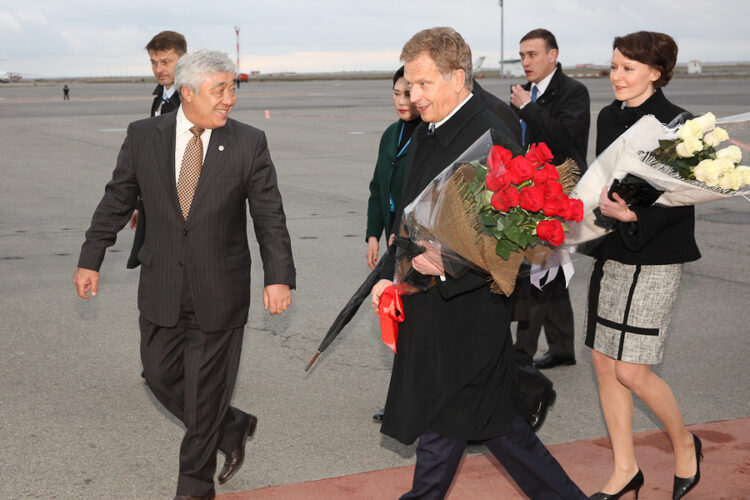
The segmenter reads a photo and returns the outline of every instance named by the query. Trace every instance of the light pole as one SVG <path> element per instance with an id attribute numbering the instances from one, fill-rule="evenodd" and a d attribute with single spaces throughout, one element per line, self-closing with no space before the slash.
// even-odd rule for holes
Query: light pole
<path id="1" fill-rule="evenodd" d="M 500 7 L 500 40 L 501 44 L 500 63 L 500 78 L 503 79 L 504 77 L 504 32 L 503 11 L 504 13 L 503 4 L 503 0 L 497 0 Z"/>
<path id="2" fill-rule="evenodd" d="M 236 41 L 237 63 L 237 70 L 239 76 L 240 70 L 240 59 L 239 38 L 240 26 L 235 26 L 234 28 L 236 35 Z"/>

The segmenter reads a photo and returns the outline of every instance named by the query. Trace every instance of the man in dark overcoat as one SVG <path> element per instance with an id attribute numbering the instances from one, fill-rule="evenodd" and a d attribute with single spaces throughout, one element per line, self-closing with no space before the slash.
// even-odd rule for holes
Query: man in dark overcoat
<path id="1" fill-rule="evenodd" d="M 98 293 L 99 271 L 107 248 L 115 243 L 117 232 L 124 227 L 140 193 L 149 217 L 143 246 L 138 254 L 141 265 L 138 299 L 142 359 L 148 386 L 163 406 L 184 423 L 186 429 L 180 450 L 176 500 L 213 499 L 217 449 L 227 456 L 218 478 L 220 484 L 231 478 L 243 463 L 245 442 L 255 429 L 257 418 L 230 405 L 239 364 L 243 335 L 249 309 L 251 260 L 247 234 L 247 212 L 249 208 L 263 263 L 264 277 L 263 304 L 272 315 L 288 309 L 296 279 L 290 242 L 273 164 L 264 132 L 228 118 L 235 103 L 235 66 L 224 53 L 204 50 L 182 56 L 176 67 L 176 84 L 182 95 L 178 111 L 130 123 L 113 175 L 93 216 L 73 279 L 80 297 Z"/>
<path id="2" fill-rule="evenodd" d="M 558 61 L 558 46 L 555 36 L 546 29 L 535 29 L 525 35 L 520 41 L 520 57 L 528 82 L 524 85 L 512 86 L 511 106 L 521 120 L 524 150 L 531 144 L 545 142 L 554 157 L 551 163 L 559 165 L 569 158 L 575 161 L 581 173 L 585 171 L 590 122 L 590 102 L 588 90 L 582 83 L 565 75 Z M 563 265 L 537 270 L 526 265 L 522 267 L 518 284 L 516 317 L 519 321 L 515 347 L 521 361 L 540 369 L 551 368 L 560 365 L 572 365 L 576 363 L 574 345 L 574 318 L 567 286 L 573 271 L 567 254 L 558 253 L 557 258 Z M 549 348 L 548 352 L 539 358 L 533 359 L 538 347 L 538 339 L 543 326 Z"/>
<path id="3" fill-rule="evenodd" d="M 381 432 L 409 445 L 418 438 L 417 459 L 412 488 L 402 499 L 442 499 L 448 490 L 468 440 L 484 442 L 529 498 L 586 499 L 538 439 L 525 419 L 528 412 L 521 401 L 514 373 L 513 350 L 509 327 L 511 316 L 511 299 L 491 292 L 487 275 L 471 271 L 457 278 L 446 275 L 440 265 L 418 255 L 413 261 L 414 270 L 425 275 L 434 275 L 436 284 L 424 292 L 403 297 L 405 321 L 400 324 L 397 348 Z M 405 45 L 400 58 L 405 62 L 405 77 L 410 83 L 411 99 L 419 109 L 423 122 L 415 131 L 409 153 L 402 205 L 407 206 L 434 177 L 461 154 L 488 129 L 493 128 L 513 143 L 509 129 L 471 92 L 472 80 L 471 51 L 462 37 L 451 28 L 434 28 L 419 32 Z M 383 278 L 372 290 L 372 303 L 376 310 L 383 291 L 392 281 Z M 396 228 L 399 223 L 400 213 L 396 217 Z"/>

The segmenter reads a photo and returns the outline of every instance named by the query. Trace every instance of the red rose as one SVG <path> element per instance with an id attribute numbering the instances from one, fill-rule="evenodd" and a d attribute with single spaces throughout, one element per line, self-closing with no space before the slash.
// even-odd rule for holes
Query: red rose
<path id="1" fill-rule="evenodd" d="M 569 217 L 565 218 L 568 220 L 579 222 L 583 219 L 583 202 L 579 199 L 573 199 L 569 199 L 568 212 Z"/>
<path id="2" fill-rule="evenodd" d="M 547 163 L 540 167 L 535 170 L 533 178 L 533 182 L 536 184 L 542 184 L 547 182 L 550 180 L 555 180 L 559 179 L 559 175 L 556 168 L 552 165 Z"/>
<path id="3" fill-rule="evenodd" d="M 549 217 L 558 216 L 562 210 L 568 206 L 568 197 L 561 193 L 549 197 L 545 196 L 544 201 L 543 209 L 542 210 L 544 215 Z"/>
<path id="4" fill-rule="evenodd" d="M 559 194 L 563 194 L 563 190 L 562 186 L 558 181 L 554 180 L 550 180 L 543 184 L 545 192 L 545 197 L 551 197 Z"/>
<path id="5" fill-rule="evenodd" d="M 528 186 L 521 189 L 519 204 L 524 209 L 533 212 L 537 212 L 542 209 L 544 201 L 544 191 L 540 187 L 534 186 Z"/>
<path id="6" fill-rule="evenodd" d="M 535 164 L 540 165 L 554 158 L 550 150 L 545 143 L 540 143 L 531 145 L 528 152 L 525 157 Z"/>
<path id="7" fill-rule="evenodd" d="M 512 158 L 512 153 L 507 149 L 501 146 L 494 145 L 491 149 L 487 159 L 487 166 L 490 172 L 502 174 L 505 172 L 506 167 L 510 162 Z"/>
<path id="8" fill-rule="evenodd" d="M 520 184 L 525 181 L 531 179 L 535 170 L 533 164 L 523 156 L 518 155 L 511 160 L 508 166 L 508 172 L 512 184 Z"/>
<path id="9" fill-rule="evenodd" d="M 511 186 L 502 191 L 495 192 L 491 199 L 492 206 L 497 210 L 503 212 L 508 212 L 509 209 L 518 205 L 519 201 L 519 191 L 514 187 Z"/>
<path id="10" fill-rule="evenodd" d="M 548 242 L 554 246 L 558 246 L 562 244 L 564 240 L 564 232 L 563 227 L 560 221 L 556 219 L 550 220 L 543 220 L 538 223 L 536 228 L 539 239 Z"/>
<path id="11" fill-rule="evenodd" d="M 507 188 L 510 184 L 510 179 L 508 175 L 504 173 L 502 174 L 497 174 L 497 172 L 489 171 L 486 177 L 485 183 L 488 190 L 495 192 L 501 191 Z"/>

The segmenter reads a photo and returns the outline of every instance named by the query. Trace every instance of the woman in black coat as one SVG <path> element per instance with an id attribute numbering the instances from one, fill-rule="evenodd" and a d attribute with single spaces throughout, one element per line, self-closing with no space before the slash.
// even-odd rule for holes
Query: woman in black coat
<path id="1" fill-rule="evenodd" d="M 607 235 L 591 254 L 596 260 L 591 278 L 586 326 L 586 345 L 592 348 L 592 358 L 598 381 L 600 399 L 613 450 L 614 471 L 601 490 L 590 498 L 598 500 L 615 499 L 630 491 L 637 493 L 645 481 L 634 452 L 632 424 L 634 393 L 643 400 L 663 424 L 672 444 L 675 468 L 673 499 L 680 498 L 699 482 L 700 440 L 686 429 L 678 404 L 669 386 L 650 369 L 650 365 L 660 363 L 673 303 L 679 285 L 683 263 L 698 259 L 700 254 L 694 239 L 694 210 L 693 206 L 675 207 L 629 207 L 616 192 L 610 200 L 605 187 L 600 197 L 601 213 L 618 220 L 617 230 Z M 610 77 L 616 100 L 600 112 L 597 124 L 597 156 L 640 117 L 650 114 L 667 124 L 684 111 L 667 100 L 661 89 L 670 80 L 677 56 L 677 46 L 672 38 L 662 33 L 639 32 L 615 38 Z"/>
<path id="2" fill-rule="evenodd" d="M 421 121 L 419 113 L 414 104 L 410 102 L 410 95 L 407 82 L 404 77 L 404 68 L 402 65 L 393 76 L 393 103 L 399 119 L 385 130 L 381 138 L 376 166 L 369 186 L 370 192 L 368 203 L 366 239 L 368 245 L 366 255 L 368 266 L 373 270 L 378 256 L 380 235 L 384 233 L 387 242 L 392 230 L 393 215 L 400 204 L 405 172 L 407 152 L 412 134 Z"/>

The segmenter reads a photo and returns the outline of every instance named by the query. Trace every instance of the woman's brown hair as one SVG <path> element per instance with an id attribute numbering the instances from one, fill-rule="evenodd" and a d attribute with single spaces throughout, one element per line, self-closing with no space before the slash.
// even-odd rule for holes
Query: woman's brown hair
<path id="1" fill-rule="evenodd" d="M 672 77 L 677 58 L 678 50 L 677 44 L 672 37 L 666 34 L 657 32 L 640 31 L 623 36 L 614 38 L 613 48 L 618 50 L 626 57 L 647 65 L 661 73 L 660 78 L 653 83 L 656 88 L 666 86 Z"/>

